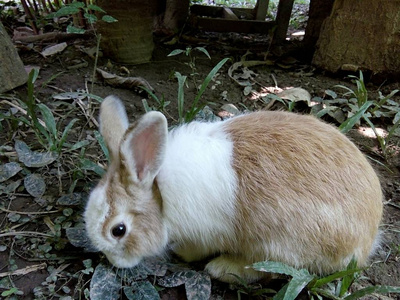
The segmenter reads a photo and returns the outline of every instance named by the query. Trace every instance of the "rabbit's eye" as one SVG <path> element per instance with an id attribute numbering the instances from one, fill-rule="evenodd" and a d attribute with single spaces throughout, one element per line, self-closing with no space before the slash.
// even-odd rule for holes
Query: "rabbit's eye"
<path id="1" fill-rule="evenodd" d="M 126 232 L 126 227 L 124 223 L 121 223 L 113 227 L 111 232 L 114 237 L 119 238 L 123 237 Z"/>

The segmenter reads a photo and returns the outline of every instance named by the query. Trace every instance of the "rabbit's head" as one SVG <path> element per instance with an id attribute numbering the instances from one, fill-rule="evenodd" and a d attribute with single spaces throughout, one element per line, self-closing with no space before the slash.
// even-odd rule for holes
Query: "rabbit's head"
<path id="1" fill-rule="evenodd" d="M 94 246 L 104 253 L 112 264 L 118 267 L 132 267 L 139 263 L 142 258 L 160 253 L 167 243 L 167 234 L 162 218 L 162 201 L 155 179 L 164 158 L 167 139 L 167 121 L 161 113 L 155 112 L 147 113 L 137 122 L 130 126 L 124 107 L 120 100 L 111 96 L 105 99 L 101 105 L 100 116 L 100 129 L 109 151 L 111 162 L 106 173 L 97 186 L 92 192 L 89 198 L 84 215 L 87 233 Z"/>

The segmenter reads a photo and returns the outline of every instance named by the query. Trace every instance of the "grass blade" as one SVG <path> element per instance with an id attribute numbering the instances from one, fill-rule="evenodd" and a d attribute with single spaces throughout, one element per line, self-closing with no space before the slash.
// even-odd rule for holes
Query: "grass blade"
<path id="1" fill-rule="evenodd" d="M 41 113 L 47 129 L 51 136 L 53 140 L 56 140 L 57 138 L 57 133 L 56 122 L 53 114 L 49 107 L 42 103 L 37 105 Z"/>
<path id="2" fill-rule="evenodd" d="M 197 47 L 193 49 L 196 50 L 197 50 L 203 53 L 210 59 L 211 59 L 211 58 L 207 50 L 203 47 Z"/>
<path id="3" fill-rule="evenodd" d="M 57 147 L 60 151 L 67 137 L 69 132 L 72 127 L 78 120 L 79 119 L 72 119 L 66 127 L 65 127 L 60 140 L 59 139 Z"/>
<path id="4" fill-rule="evenodd" d="M 335 280 L 361 271 L 363 269 L 351 269 L 347 270 L 341 271 L 319 279 L 318 279 L 312 287 L 313 288 L 318 288 Z"/>
<path id="5" fill-rule="evenodd" d="M 373 103 L 373 101 L 367 101 L 360 107 L 359 111 L 350 118 L 348 119 L 339 126 L 339 130 L 343 133 L 346 133 L 353 128 L 355 124 L 359 121 L 364 114 Z"/>
<path id="6" fill-rule="evenodd" d="M 269 261 L 265 261 L 263 262 L 259 262 L 255 263 L 252 265 L 250 267 L 257 271 L 265 272 L 270 273 L 274 273 L 288 275 L 295 277 L 299 272 L 299 270 L 280 262 Z"/>
<path id="7" fill-rule="evenodd" d="M 196 107 L 198 102 L 202 95 L 205 91 L 209 83 L 215 75 L 220 69 L 229 59 L 230 58 L 226 58 L 222 60 L 212 69 L 203 82 L 200 88 L 198 93 L 195 98 L 193 105 L 193 107 Z"/>
<path id="8" fill-rule="evenodd" d="M 102 136 L 99 131 L 94 131 L 95 138 L 96 138 L 103 152 L 106 157 L 108 162 L 110 161 L 110 158 L 108 149 Z"/>
<path id="9" fill-rule="evenodd" d="M 366 295 L 368 295 L 374 293 L 384 294 L 391 293 L 400 293 L 400 287 L 386 286 L 382 286 L 376 285 L 378 286 L 370 286 L 357 291 L 348 296 L 343 299 L 347 300 L 351 300 L 358 299 Z"/>
<path id="10" fill-rule="evenodd" d="M 184 107 L 184 84 L 187 78 L 187 76 L 184 76 L 179 73 L 180 72 L 175 72 L 175 76 L 178 80 L 178 107 L 179 123 L 183 123 L 184 121 L 184 113 L 183 115 Z"/>

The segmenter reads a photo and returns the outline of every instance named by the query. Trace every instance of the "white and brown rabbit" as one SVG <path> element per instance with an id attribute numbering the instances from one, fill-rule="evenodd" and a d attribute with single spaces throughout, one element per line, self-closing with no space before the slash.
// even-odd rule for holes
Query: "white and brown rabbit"
<path id="1" fill-rule="evenodd" d="M 100 114 L 100 129 L 111 154 L 111 163 L 106 174 L 91 194 L 85 212 L 85 219 L 88 235 L 94 245 L 105 254 L 111 263 L 118 267 L 133 267 L 145 257 L 161 254 L 168 244 L 186 261 L 198 260 L 211 255 L 218 255 L 205 266 L 212 277 L 229 282 L 236 279 L 227 273 L 237 274 L 249 282 L 260 279 L 263 274 L 244 267 L 255 262 L 269 260 L 282 262 L 297 268 L 306 268 L 312 272 L 323 274 L 343 269 L 354 256 L 360 266 L 366 265 L 371 252 L 377 244 L 378 228 L 382 214 L 382 191 L 377 175 L 367 160 L 352 142 L 335 128 L 313 117 L 284 112 L 269 111 L 249 113 L 221 122 L 207 123 L 195 122 L 175 128 L 168 133 L 166 117 L 159 112 L 148 112 L 130 127 L 122 101 L 110 95 L 102 102 Z"/>

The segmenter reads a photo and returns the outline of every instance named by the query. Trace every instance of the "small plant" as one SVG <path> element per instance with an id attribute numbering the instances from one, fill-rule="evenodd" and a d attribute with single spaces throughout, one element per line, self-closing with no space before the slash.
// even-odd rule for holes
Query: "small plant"
<path id="1" fill-rule="evenodd" d="M 189 58 L 189 62 L 184 64 L 186 64 L 191 69 L 191 73 L 190 75 L 197 90 L 198 89 L 200 89 L 198 87 L 196 78 L 198 74 L 197 72 L 196 61 L 196 57 L 192 55 L 192 52 L 196 51 L 204 53 L 210 60 L 211 58 L 207 50 L 203 47 L 196 47 L 194 48 L 188 47 L 184 50 L 180 49 L 173 50 L 169 55 L 168 53 L 168 57 L 173 56 L 174 56 L 185 53 L 184 54 Z"/>
<path id="2" fill-rule="evenodd" d="M 18 99 L 20 107 L 16 107 L 21 111 L 25 113 L 28 118 L 24 116 L 15 117 L 11 115 L 10 116 L 2 115 L 0 117 L 4 119 L 11 119 L 16 118 L 18 121 L 23 123 L 32 129 L 40 144 L 49 151 L 61 152 L 64 146 L 67 137 L 71 129 L 78 119 L 72 119 L 67 125 L 61 133 L 57 127 L 57 123 L 53 113 L 49 107 L 42 103 L 36 103 L 36 100 L 34 90 L 34 85 L 39 73 L 38 69 L 32 69 L 28 77 L 27 88 L 28 93 L 25 101 Z M 71 147 L 76 148 L 77 146 L 72 145 Z M 38 117 L 40 114 L 43 120 Z"/>
<path id="3" fill-rule="evenodd" d="M 362 119 L 367 123 L 374 132 L 379 143 L 380 148 L 384 156 L 387 156 L 388 143 L 391 138 L 400 124 L 400 108 L 399 104 L 391 99 L 399 90 L 394 90 L 385 97 L 379 90 L 379 96 L 378 100 L 369 100 L 368 92 L 365 86 L 363 74 L 360 70 L 359 77 L 353 76 L 348 77 L 353 78 L 357 88 L 354 90 L 342 85 L 335 86 L 346 90 L 345 96 L 350 95 L 351 97 L 346 104 L 350 107 L 349 118 L 340 125 L 339 128 L 343 133 L 347 133 L 356 124 Z M 393 125 L 390 129 L 386 137 L 379 135 L 374 124 L 371 119 L 376 118 L 383 118 L 382 117 L 391 118 Z M 331 96 L 335 96 L 335 93 L 330 93 Z"/>
<path id="4" fill-rule="evenodd" d="M 72 16 L 74 23 L 67 26 L 67 33 L 77 33 L 81 34 L 87 31 L 83 28 L 77 27 L 75 23 L 78 23 L 74 17 L 75 16 L 83 12 L 83 16 L 92 29 L 94 29 L 94 24 L 99 21 L 97 17 L 94 12 L 107 13 L 103 9 L 96 5 L 92 4 L 87 4 L 84 2 L 75 1 L 62 7 L 57 11 L 48 15 L 47 17 L 48 19 L 65 16 Z M 109 15 L 103 15 L 101 20 L 108 23 L 116 22 L 116 19 Z"/>
<path id="5" fill-rule="evenodd" d="M 117 22 L 118 20 L 109 15 L 106 15 L 106 13 L 103 9 L 96 5 L 82 2 L 75 1 L 71 3 L 60 8 L 57 12 L 49 14 L 46 18 L 52 18 L 64 16 L 73 16 L 73 24 L 69 24 L 67 27 L 67 33 L 73 33 L 82 34 L 86 32 L 86 28 L 77 27 L 75 23 L 77 23 L 76 18 L 79 14 L 83 13 L 83 17 L 89 25 L 93 31 L 96 37 L 97 43 L 96 48 L 96 52 L 94 66 L 92 76 L 91 93 L 93 93 L 93 88 L 94 84 L 98 58 L 99 48 L 100 47 L 101 35 L 97 34 L 94 26 L 99 20 L 96 15 L 96 12 L 104 14 L 100 20 L 109 23 Z"/>
<path id="6" fill-rule="evenodd" d="M 400 287 L 386 286 L 372 286 L 364 288 L 351 293 L 350 289 L 353 284 L 360 276 L 361 269 L 357 268 L 357 263 L 353 258 L 350 262 L 345 270 L 337 272 L 328 276 L 320 278 L 315 275 L 310 274 L 305 268 L 299 270 L 282 263 L 269 261 L 256 263 L 249 267 L 258 271 L 270 273 L 284 274 L 290 276 L 291 280 L 275 295 L 273 299 L 277 299 L 294 300 L 305 287 L 310 299 L 344 299 L 349 300 L 358 299 L 366 295 L 374 293 L 379 293 L 383 294 L 390 293 L 400 293 Z"/>
<path id="7" fill-rule="evenodd" d="M 211 70 L 202 83 L 197 93 L 193 102 L 188 110 L 185 110 L 184 106 L 185 102 L 184 97 L 184 87 L 187 77 L 188 76 L 184 76 L 178 72 L 175 73 L 175 77 L 177 78 L 178 82 L 178 123 L 180 124 L 190 122 L 195 118 L 199 111 L 204 108 L 205 104 L 199 105 L 200 99 L 207 88 L 209 84 L 212 79 L 229 58 L 226 58 L 222 60 Z M 153 93 L 147 89 L 143 88 L 159 105 L 159 107 L 162 107 L 162 112 L 169 103 L 162 98 L 161 100 Z M 144 99 L 143 104 L 146 111 L 152 110 L 152 109 Z"/>

